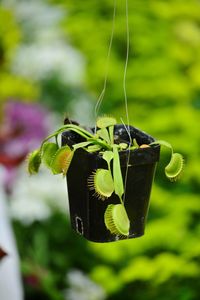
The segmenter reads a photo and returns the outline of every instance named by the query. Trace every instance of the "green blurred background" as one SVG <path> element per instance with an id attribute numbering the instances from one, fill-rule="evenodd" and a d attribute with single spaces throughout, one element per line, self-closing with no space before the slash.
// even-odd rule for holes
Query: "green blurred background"
<path id="1" fill-rule="evenodd" d="M 130 53 L 127 77 L 127 89 L 130 123 L 159 139 L 163 139 L 172 143 L 175 149 L 183 154 L 186 162 L 184 173 L 180 181 L 174 184 L 167 181 L 158 167 L 152 194 L 146 233 L 142 238 L 107 244 L 97 244 L 88 242 L 71 231 L 66 205 L 67 199 L 65 183 L 61 178 L 54 177 L 50 179 L 45 172 L 32 179 L 27 177 L 24 163 L 18 167 L 18 177 L 9 196 L 10 209 L 20 255 L 26 299 L 66 300 L 116 300 L 120 299 L 133 300 L 196 300 L 200 298 L 200 167 L 200 136 L 199 131 L 200 109 L 200 2 L 196 0 L 129 0 Z M 33 1 L 7 0 L 0 2 L 0 103 L 1 121 L 4 122 L 4 109 L 7 103 L 12 100 L 33 104 L 38 103 L 48 110 L 50 130 L 62 123 L 65 114 L 85 125 L 91 125 L 94 120 L 94 106 L 103 87 L 106 60 L 112 24 L 113 0 L 41 0 Z M 118 0 L 114 40 L 111 54 L 107 88 L 100 112 L 112 115 L 126 120 L 123 89 L 123 76 L 126 53 L 126 32 L 125 1 Z M 33 200 L 28 199 L 34 193 Z"/>

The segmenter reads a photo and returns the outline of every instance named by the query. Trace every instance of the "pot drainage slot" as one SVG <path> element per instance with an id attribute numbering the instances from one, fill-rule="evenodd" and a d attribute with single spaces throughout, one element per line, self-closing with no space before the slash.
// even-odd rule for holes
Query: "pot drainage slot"
<path id="1" fill-rule="evenodd" d="M 75 218 L 76 227 L 76 231 L 80 234 L 83 235 L 84 230 L 83 229 L 83 223 L 81 218 L 77 216 Z"/>

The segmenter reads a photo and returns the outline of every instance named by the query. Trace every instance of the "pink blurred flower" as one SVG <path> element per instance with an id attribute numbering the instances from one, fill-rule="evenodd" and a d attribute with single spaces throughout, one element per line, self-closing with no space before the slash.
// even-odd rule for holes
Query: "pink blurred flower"
<path id="1" fill-rule="evenodd" d="M 19 102 L 14 101 L 6 102 L 4 113 L 4 122 L 0 128 L 0 162 L 5 168 L 4 186 L 7 191 L 9 191 L 13 183 L 15 177 L 16 169 L 24 160 L 29 152 L 34 149 L 38 147 L 42 139 L 47 135 L 49 126 L 48 125 L 48 113 L 43 107 L 38 104 L 30 104 Z"/>

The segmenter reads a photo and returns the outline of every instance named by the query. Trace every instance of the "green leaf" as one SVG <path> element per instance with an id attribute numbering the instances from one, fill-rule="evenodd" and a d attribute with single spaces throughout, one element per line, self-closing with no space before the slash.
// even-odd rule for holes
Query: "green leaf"
<path id="1" fill-rule="evenodd" d="M 108 132 L 106 128 L 103 128 L 97 131 L 98 136 L 104 140 L 109 144 L 111 143 L 110 138 Z"/>
<path id="2" fill-rule="evenodd" d="M 92 141 L 85 141 L 87 142 L 83 142 L 73 145 L 74 150 L 76 150 L 80 148 L 84 148 L 93 143 Z"/>
<path id="3" fill-rule="evenodd" d="M 114 156 L 114 153 L 111 151 L 105 151 L 103 154 L 103 159 L 107 161 L 107 162 L 109 165 Z"/>
<path id="4" fill-rule="evenodd" d="M 113 144 L 114 142 L 114 126 L 110 126 L 109 129 L 110 143 Z"/>
<path id="5" fill-rule="evenodd" d="M 127 213 L 123 204 L 119 204 L 113 205 L 115 204 L 109 204 L 107 208 L 104 215 L 104 220 L 106 227 L 112 234 L 119 235 L 128 236 L 129 234 L 130 226 L 130 222 Z"/>
<path id="6" fill-rule="evenodd" d="M 118 147 L 117 145 L 113 145 L 113 152 L 114 156 L 113 157 L 113 171 L 114 183 L 115 193 L 119 196 L 121 203 L 122 201 L 122 196 L 124 192 L 124 187 L 122 175 L 121 170 L 121 168 L 119 156 Z"/>
<path id="7" fill-rule="evenodd" d="M 100 151 L 102 147 L 101 146 L 97 144 L 98 145 L 94 145 L 88 146 L 86 150 L 91 153 L 94 152 Z"/>
<path id="8" fill-rule="evenodd" d="M 128 148 L 128 144 L 124 143 L 121 143 L 119 144 L 120 150 L 126 150 Z M 132 147 L 131 148 L 132 150 Z"/>
<path id="9" fill-rule="evenodd" d="M 110 170 L 110 163 L 114 156 L 113 152 L 111 151 L 105 151 L 103 154 L 103 159 L 107 162 L 109 170 Z"/>

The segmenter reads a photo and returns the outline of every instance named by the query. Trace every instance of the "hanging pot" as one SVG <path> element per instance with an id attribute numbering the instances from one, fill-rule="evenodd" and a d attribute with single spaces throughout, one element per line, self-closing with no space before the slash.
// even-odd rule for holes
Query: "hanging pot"
<path id="1" fill-rule="evenodd" d="M 130 227 L 129 236 L 125 237 L 111 234 L 104 224 L 104 214 L 106 209 L 109 204 L 119 204 L 119 198 L 113 193 L 111 197 L 103 201 L 99 199 L 95 196 L 93 191 L 89 190 L 88 185 L 88 178 L 96 169 L 103 168 L 107 168 L 106 162 L 100 153 L 90 153 L 82 149 L 78 149 L 75 153 L 67 174 L 67 180 L 69 203 L 71 224 L 73 229 L 88 240 L 96 242 L 109 242 L 127 238 L 134 238 L 144 235 L 145 225 L 148 213 L 150 194 L 156 166 L 156 164 L 159 160 L 160 148 L 159 144 L 145 148 L 139 148 L 131 151 L 129 156 L 129 150 L 119 151 L 120 161 L 123 179 L 125 184 L 126 173 L 128 157 L 129 161 L 124 202 L 125 206 L 130 222 Z M 148 144 L 154 141 L 152 137 L 137 128 L 129 127 L 131 137 L 136 139 L 138 145 Z M 115 141 L 117 143 L 125 142 L 128 143 L 130 138 L 124 125 L 115 125 L 114 131 Z M 82 141 L 78 134 L 69 131 L 62 134 L 62 144 L 71 146 Z"/>

